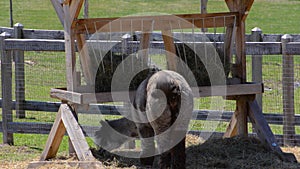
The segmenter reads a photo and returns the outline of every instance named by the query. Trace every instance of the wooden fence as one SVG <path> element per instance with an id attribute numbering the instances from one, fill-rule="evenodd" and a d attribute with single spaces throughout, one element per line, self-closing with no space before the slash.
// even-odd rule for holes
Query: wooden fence
<path id="1" fill-rule="evenodd" d="M 1 108 L 2 106 L 2 121 L 0 127 L 0 131 L 3 132 L 3 142 L 13 144 L 12 137 L 13 133 L 33 133 L 48 134 L 51 128 L 52 124 L 43 123 L 13 122 L 12 117 L 12 110 L 16 110 L 16 116 L 20 118 L 25 117 L 25 110 L 53 112 L 57 112 L 60 105 L 60 103 L 32 101 L 26 101 L 24 92 L 25 88 L 24 72 L 24 51 L 51 51 L 64 52 L 64 35 L 63 31 L 36 30 L 26 29 L 20 24 L 16 24 L 13 28 L 0 28 L 1 71 L 2 91 Z M 290 138 L 298 145 L 300 145 L 300 135 L 295 135 L 295 126 L 300 125 L 300 115 L 295 115 L 294 108 L 294 100 L 293 55 L 300 55 L 300 35 L 263 34 L 259 28 L 254 28 L 251 34 L 246 35 L 246 54 L 252 58 L 252 79 L 256 82 L 262 82 L 262 59 L 263 55 L 281 55 L 283 59 L 282 71 L 283 73 L 283 104 L 284 115 L 274 114 L 264 114 L 269 124 L 276 124 L 284 126 L 283 135 L 277 135 L 279 143 L 283 143 L 285 139 Z M 233 112 L 224 112 L 221 117 L 211 117 L 212 111 L 205 111 L 195 110 L 196 120 L 205 120 L 209 114 L 211 120 L 221 121 L 229 121 Z M 79 110 L 79 113 L 93 113 L 95 109 L 100 109 L 102 114 L 119 114 L 115 106 L 103 105 L 93 105 L 87 110 Z M 14 56 L 15 70 L 16 97 L 15 101 L 12 100 L 12 56 Z M 212 34 L 206 33 L 207 37 L 214 42 L 222 43 L 225 34 Z M 150 42 L 158 48 L 164 49 L 163 43 L 156 41 Z M 185 38 L 197 37 L 199 34 L 184 33 Z M 116 40 L 120 40 L 121 35 L 119 34 L 111 37 Z M 182 33 L 174 34 L 175 38 L 181 39 Z M 91 129 L 87 125 L 83 127 L 87 133 Z M 154 34 L 156 40 L 161 38 L 161 34 Z M 262 101 L 261 94 L 257 98 L 260 105 Z M 215 135 L 220 135 L 220 133 L 215 133 Z M 134 43 L 129 41 L 126 43 Z"/>

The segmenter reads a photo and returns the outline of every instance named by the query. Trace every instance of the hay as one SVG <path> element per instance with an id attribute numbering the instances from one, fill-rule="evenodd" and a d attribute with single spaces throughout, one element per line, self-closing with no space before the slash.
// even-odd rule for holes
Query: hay
<path id="1" fill-rule="evenodd" d="M 202 86 L 221 85 L 226 83 L 225 81 L 229 74 L 230 68 L 230 57 L 225 57 L 225 50 L 217 48 L 213 44 L 208 45 L 202 44 L 203 45 L 198 44 L 196 48 L 187 44 L 183 43 L 176 43 L 176 54 L 182 61 L 178 65 L 178 72 L 188 81 L 191 86 Z M 195 78 L 197 84 L 193 84 L 192 79 Z M 185 71 L 187 70 L 186 65 L 191 72 Z"/>
<path id="2" fill-rule="evenodd" d="M 112 90 L 117 91 L 127 91 L 128 89 L 126 85 L 125 85 L 128 80 L 132 79 L 129 86 L 129 90 L 136 90 L 141 82 L 148 77 L 148 76 L 153 70 L 154 69 L 149 67 L 145 64 L 143 64 L 143 60 L 132 55 L 127 55 L 120 53 L 109 51 L 103 58 L 98 67 L 96 76 L 95 81 L 95 92 L 107 92 Z M 121 71 L 122 75 L 117 77 L 119 85 L 115 86 L 111 90 L 111 85 L 114 74 L 115 73 L 118 66 Z M 125 59 L 128 58 L 129 56 L 129 59 Z M 138 72 L 137 74 L 135 73 Z"/>
<path id="3" fill-rule="evenodd" d="M 238 137 L 226 139 L 211 139 L 204 143 L 199 137 L 192 135 L 187 135 L 186 143 L 187 145 L 187 168 L 194 169 L 226 168 L 232 169 L 234 168 L 241 169 L 251 168 L 268 169 L 293 169 L 300 168 L 299 163 L 285 163 L 281 161 L 272 153 L 262 148 L 259 141 L 253 138 L 240 138 Z M 92 149 L 94 155 L 104 164 L 105 168 L 118 169 L 135 168 L 139 168 L 139 163 L 137 159 L 129 159 L 118 157 L 108 152 L 100 152 L 96 149 Z M 25 169 L 31 161 L 38 161 L 40 154 L 38 153 L 35 158 L 28 158 L 28 153 L 26 159 L 19 159 L 18 161 L 14 161 L 5 158 L 0 161 L 0 169 Z M 67 155 L 64 155 L 51 160 L 52 161 L 56 161 L 59 163 L 57 164 L 46 165 L 40 168 L 67 168 L 74 169 L 79 167 L 66 166 L 63 162 L 77 161 L 74 158 Z M 300 158 L 300 147 L 284 147 L 282 151 L 294 153 L 299 161 Z M 6 146 L 12 151 L 24 157 L 23 153 L 12 148 L 12 146 Z M 7 149 L 3 149 L 0 144 L 0 152 L 3 156 L 7 156 Z M 136 149 L 130 151 L 130 153 L 138 153 Z M 23 151 L 25 147 L 21 146 L 21 151 Z"/>
<path id="4" fill-rule="evenodd" d="M 216 48 L 212 45 L 199 45 L 197 49 L 193 49 L 193 47 L 188 45 L 184 43 L 175 43 L 176 54 L 180 59 L 178 66 L 178 71 L 188 82 L 192 86 L 209 86 L 212 84 L 216 85 L 220 84 L 224 84 L 224 81 L 217 81 L 228 77 L 230 69 L 230 57 L 226 57 L 223 49 Z M 117 68 L 119 65 L 119 68 L 123 69 L 122 76 L 118 76 L 118 84 L 125 84 L 127 80 L 132 78 L 132 74 L 139 73 L 134 76 L 130 83 L 129 90 L 131 90 L 136 90 L 139 85 L 148 75 L 153 73 L 153 69 L 157 71 L 158 67 L 142 59 L 144 58 L 140 58 L 134 53 L 137 51 L 129 51 L 129 53 L 113 52 L 117 50 L 113 48 L 119 48 L 120 48 L 121 44 L 116 44 L 114 47 L 106 53 L 99 64 L 96 75 L 95 84 L 95 92 L 104 92 L 111 91 L 111 85 L 112 79 Z M 121 85 L 116 88 L 112 90 L 127 90 L 129 89 L 123 88 L 128 86 Z M 100 56 L 100 51 L 94 50 L 95 55 Z M 196 84 L 193 83 L 194 77 L 196 81 Z M 191 70 L 187 72 L 187 66 Z M 206 69 L 210 67 L 209 71 Z"/>
<path id="5" fill-rule="evenodd" d="M 230 168 L 263 168 L 267 169 L 278 168 L 299 168 L 300 164 L 288 163 L 281 161 L 277 155 L 264 148 L 259 140 L 255 138 L 247 137 L 232 137 L 234 138 L 218 139 L 210 139 L 204 143 L 200 145 L 194 145 L 187 148 L 187 162 L 188 168 Z"/>
<path id="6" fill-rule="evenodd" d="M 269 169 L 288 168 L 292 169 L 300 168 L 300 164 L 296 163 L 289 163 L 281 161 L 278 156 L 264 148 L 261 144 L 259 140 L 255 138 L 246 137 L 236 137 L 224 139 L 219 138 L 217 139 L 210 139 L 203 143 L 203 141 L 196 136 L 191 135 L 187 135 L 186 143 L 187 147 L 186 152 L 187 156 L 186 167 L 192 169 L 207 169 L 226 168 L 230 169 L 251 168 Z M 123 167 L 138 168 L 140 167 L 137 159 L 131 159 L 114 155 L 102 149 L 98 151 L 94 149 L 92 152 L 96 158 L 103 162 L 104 165 L 111 167 L 113 166 L 123 168 Z M 132 154 L 135 150 L 130 150 Z"/>

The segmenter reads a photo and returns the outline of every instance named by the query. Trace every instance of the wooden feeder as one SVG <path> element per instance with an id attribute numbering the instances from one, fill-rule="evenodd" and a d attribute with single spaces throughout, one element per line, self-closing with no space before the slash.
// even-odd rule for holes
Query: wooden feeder
<path id="1" fill-rule="evenodd" d="M 87 82 L 94 77 L 88 66 L 93 63 L 90 59 L 88 50 L 85 46 L 87 33 L 91 34 L 100 30 L 104 32 L 137 31 L 141 32 L 141 38 L 139 46 L 139 50 L 148 49 L 150 42 L 150 34 L 154 31 L 161 31 L 166 52 L 166 57 L 168 69 L 173 70 L 177 70 L 177 63 L 172 54 L 176 54 L 172 32 L 172 29 L 183 29 L 176 24 L 165 24 L 166 19 L 170 23 L 176 23 L 169 15 L 143 16 L 136 16 L 117 18 L 104 18 L 78 19 L 79 13 L 83 5 L 84 0 L 51 0 L 59 18 L 64 27 L 65 35 L 66 71 L 67 85 L 67 89 L 51 89 L 51 97 L 59 99 L 66 104 L 62 104 L 50 134 L 44 151 L 41 157 L 41 161 L 49 159 L 55 156 L 62 138 L 66 130 L 70 138 L 73 147 L 79 161 L 92 161 L 93 158 L 81 130 L 72 129 L 80 124 L 72 116 L 77 114 L 73 109 L 74 107 L 88 105 L 92 103 L 99 103 L 115 101 L 129 101 L 125 92 L 121 91 L 115 92 L 118 96 L 118 100 L 113 100 L 111 96 L 111 92 L 94 93 L 94 84 Z M 291 161 L 295 160 L 294 156 L 290 158 L 283 153 L 265 119 L 259 106 L 255 99 L 255 95 L 263 92 L 263 85 L 261 84 L 246 82 L 245 30 L 245 21 L 252 5 L 255 0 L 225 0 L 230 12 L 203 14 L 189 14 L 175 15 L 176 17 L 189 22 L 194 21 L 191 25 L 195 25 L 200 28 L 226 27 L 225 43 L 224 47 L 230 56 L 233 48 L 232 42 L 235 44 L 235 50 L 234 63 L 231 63 L 231 79 L 239 79 L 230 85 L 193 87 L 193 90 L 199 91 L 201 97 L 205 97 L 212 96 L 212 90 L 221 92 L 214 92 L 214 96 L 222 96 L 227 99 L 236 100 L 236 109 L 227 128 L 224 137 L 230 137 L 238 135 L 248 136 L 247 118 L 250 119 L 257 134 L 266 147 L 275 152 L 284 160 Z M 76 69 L 76 46 L 78 50 L 82 73 Z M 82 83 L 81 74 L 85 77 L 87 83 Z M 104 25 L 115 24 L 108 28 Z M 151 27 L 151 22 L 158 23 Z M 222 92 L 225 88 L 227 91 L 225 95 Z M 192 27 L 186 26 L 185 29 L 192 29 Z M 130 95 L 135 93 L 131 90 Z M 148 57 L 145 53 L 143 57 Z"/>

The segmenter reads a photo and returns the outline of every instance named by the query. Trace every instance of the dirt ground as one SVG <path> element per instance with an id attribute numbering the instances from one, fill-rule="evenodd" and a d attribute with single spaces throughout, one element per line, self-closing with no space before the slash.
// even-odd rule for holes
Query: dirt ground
<path id="1" fill-rule="evenodd" d="M 192 169 L 216 169 L 220 168 L 237 169 L 251 169 L 255 168 L 264 169 L 296 169 L 300 168 L 300 163 L 289 163 L 281 161 L 277 155 L 265 149 L 256 138 L 240 138 L 238 137 L 226 139 L 211 139 L 203 143 L 197 136 L 189 135 L 187 137 L 187 147 L 186 151 L 187 155 L 187 168 Z M 101 161 L 105 168 L 112 169 L 137 168 L 141 168 L 137 159 L 130 159 L 118 156 L 102 151 L 100 154 L 98 150 L 92 149 L 94 156 Z M 21 160 L 17 162 L 0 161 L 0 169 L 18 169 L 27 168 L 29 163 L 33 161 L 38 161 L 38 156 L 36 159 L 28 160 Z M 78 168 L 78 166 L 72 166 L 66 163 L 76 160 L 73 158 L 59 157 L 53 161 L 57 162 L 63 162 L 63 163 L 55 165 L 51 164 L 39 168 L 47 169 Z M 282 151 L 293 153 L 299 162 L 300 160 L 300 147 L 284 147 Z"/>

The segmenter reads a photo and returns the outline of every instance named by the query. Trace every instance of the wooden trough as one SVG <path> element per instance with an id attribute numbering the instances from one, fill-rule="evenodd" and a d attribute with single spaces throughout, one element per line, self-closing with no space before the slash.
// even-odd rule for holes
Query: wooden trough
<path id="1" fill-rule="evenodd" d="M 224 47 L 227 57 L 231 57 L 233 52 L 233 43 L 235 46 L 235 55 L 231 62 L 230 71 L 231 77 L 227 80 L 233 82 L 226 85 L 193 87 L 197 97 L 222 96 L 226 99 L 236 100 L 236 109 L 227 128 L 224 137 L 230 137 L 238 135 L 248 136 L 247 118 L 250 119 L 259 137 L 266 147 L 275 152 L 285 161 L 295 161 L 295 157 L 287 156 L 282 152 L 255 99 L 255 95 L 263 93 L 263 85 L 259 84 L 246 82 L 245 30 L 245 21 L 252 5 L 254 0 L 225 0 L 230 12 L 203 14 L 188 14 L 174 15 L 176 19 L 168 15 L 144 16 L 135 16 L 119 18 L 104 18 L 78 19 L 84 0 L 51 0 L 59 18 L 64 27 L 65 37 L 66 68 L 67 86 L 65 89 L 57 88 L 51 90 L 51 97 L 60 99 L 64 104 L 61 105 L 44 150 L 39 162 L 32 162 L 29 167 L 34 167 L 50 163 L 44 161 L 55 157 L 63 136 L 67 132 L 70 138 L 70 147 L 77 156 L 79 161 L 83 163 L 82 167 L 91 167 L 84 164 L 102 165 L 99 163 L 95 163 L 94 159 L 85 140 L 83 133 L 77 121 L 77 117 L 75 107 L 88 105 L 92 103 L 98 103 L 116 101 L 121 101 L 126 102 L 135 92 L 130 90 L 128 98 L 126 91 L 117 91 L 112 94 L 119 96 L 116 99 L 111 97 L 112 93 L 108 92 L 94 93 L 95 86 L 93 86 L 94 76 L 88 67 L 93 63 L 89 57 L 89 53 L 86 47 L 87 33 L 92 34 L 98 31 L 109 32 L 120 32 L 138 31 L 142 32 L 142 37 L 140 41 L 140 50 L 147 50 L 150 43 L 150 36 L 153 31 L 161 31 L 166 52 L 167 68 L 176 71 L 178 66 L 176 60 L 172 54 L 176 54 L 172 32 L 173 29 L 193 29 L 193 25 L 199 28 L 205 28 L 226 27 L 226 37 L 224 41 Z M 75 45 L 78 49 L 79 57 L 82 73 L 76 69 L 76 60 Z M 176 24 L 178 18 L 190 23 L 183 26 Z M 82 83 L 81 74 L 83 74 L 86 82 Z M 147 53 L 142 53 L 142 56 L 147 60 Z M 155 26 L 150 24 L 156 22 Z M 167 21 L 173 24 L 166 24 Z M 85 163 L 89 161 L 92 163 Z"/>

